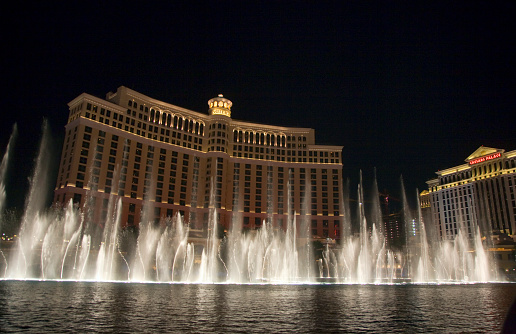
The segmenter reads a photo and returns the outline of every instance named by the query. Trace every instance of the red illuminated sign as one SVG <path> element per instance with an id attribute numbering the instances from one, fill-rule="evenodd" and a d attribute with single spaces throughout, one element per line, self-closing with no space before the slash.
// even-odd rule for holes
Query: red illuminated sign
<path id="1" fill-rule="evenodd" d="M 496 153 L 489 155 L 471 160 L 469 161 L 469 165 L 473 165 L 479 163 L 495 159 L 501 157 L 501 153 Z"/>

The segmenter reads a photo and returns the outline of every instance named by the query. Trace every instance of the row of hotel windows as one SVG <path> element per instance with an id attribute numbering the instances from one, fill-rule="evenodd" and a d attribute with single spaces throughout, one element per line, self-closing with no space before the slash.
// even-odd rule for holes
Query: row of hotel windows
<path id="1" fill-rule="evenodd" d="M 248 212 L 252 211 L 253 207 L 250 203 L 254 203 L 254 213 L 261 213 L 263 208 L 268 209 L 272 209 L 268 203 L 275 202 L 279 214 L 284 214 L 284 204 L 286 192 L 284 192 L 284 181 L 286 181 L 283 167 L 278 167 L 277 180 L 272 182 L 274 177 L 272 166 L 267 166 L 266 180 L 262 175 L 262 166 L 257 165 L 255 173 L 252 178 L 251 164 L 245 164 L 244 175 L 243 179 L 240 178 L 240 163 L 235 163 L 233 175 L 233 211 L 238 211 L 240 206 L 243 205 L 243 211 Z M 321 208 L 323 215 L 328 215 L 328 191 L 327 170 L 322 171 L 321 192 L 317 193 L 316 169 L 311 169 L 311 214 L 316 216 Z M 305 214 L 304 210 L 309 210 L 303 207 L 305 200 L 305 195 L 307 192 L 305 184 L 305 168 L 300 168 L 298 178 L 300 195 L 297 204 L 291 201 L 290 213 L 294 214 L 294 207 L 298 207 L 301 214 Z M 333 214 L 339 216 L 339 189 L 338 172 L 335 168 L 333 171 L 333 192 Z M 294 178 L 294 173 L 289 169 L 289 190 L 293 195 L 295 191 Z M 265 180 L 267 185 L 262 198 L 262 182 Z M 255 194 L 251 198 L 251 180 L 255 190 Z M 244 194 L 242 202 L 241 191 L 242 185 Z M 274 193 L 277 197 L 273 198 Z"/>
<path id="2" fill-rule="evenodd" d="M 516 168 L 516 159 L 507 159 L 504 161 L 498 161 L 494 163 L 486 164 L 473 167 L 472 166 L 472 170 L 471 174 L 473 177 L 491 173 L 503 170 L 503 169 L 507 169 Z"/>
<path id="3" fill-rule="evenodd" d="M 136 111 L 128 109 L 124 124 L 124 116 L 115 112 L 111 113 L 111 111 L 103 108 L 98 113 L 98 107 L 87 103 L 87 110 L 91 110 L 91 112 L 85 112 L 85 117 L 104 124 L 133 133 L 140 136 L 159 141 L 185 147 L 192 148 L 195 150 L 202 150 L 202 137 L 204 130 L 203 124 L 198 127 L 178 127 L 177 131 L 155 125 L 145 123 L 147 116 L 138 112 L 138 119 L 136 119 L 137 114 Z M 181 118 L 180 124 L 192 124 L 187 122 L 183 123 Z"/>
<path id="4" fill-rule="evenodd" d="M 112 187 L 119 189 L 118 194 L 123 196 L 125 192 L 127 175 L 129 162 L 128 159 L 131 141 L 127 139 L 124 143 L 123 154 L 121 162 L 120 176 L 118 178 L 118 185 L 113 184 L 118 144 L 118 136 L 112 134 L 111 147 L 107 163 L 107 170 L 105 176 L 105 188 L 103 189 L 105 193 L 111 193 Z M 165 166 L 170 166 L 170 172 L 168 199 L 168 203 L 173 204 L 175 184 L 176 180 L 177 160 L 178 153 L 174 151 L 171 152 L 170 164 L 166 164 L 166 158 L 167 150 L 161 149 L 160 151 L 156 182 L 156 197 L 154 198 L 157 202 L 161 202 L 163 193 Z M 89 186 L 93 190 L 97 190 L 98 188 L 100 170 L 102 162 L 106 132 L 99 131 L 93 157 L 92 173 Z M 87 167 L 91 135 L 92 128 L 86 126 L 81 149 L 77 177 L 76 186 L 80 188 L 84 187 L 85 174 Z M 130 190 L 130 198 L 137 198 L 137 192 L 140 187 L 138 186 L 142 159 L 142 143 L 137 141 L 132 172 L 132 184 Z M 151 182 L 153 173 L 154 157 L 154 146 L 148 146 L 147 158 L 145 161 L 145 177 L 142 186 L 144 196 L 150 195 L 147 193 L 151 187 Z M 181 189 L 179 195 L 180 199 L 179 202 L 181 206 L 186 204 L 187 181 L 189 173 L 188 161 L 189 155 L 183 154 Z M 199 161 L 197 157 L 194 157 L 194 161 L 192 175 L 192 186 L 197 188 Z M 61 182 L 65 170 L 61 169 Z M 66 161 L 66 153 L 64 158 Z"/>
<path id="5" fill-rule="evenodd" d="M 194 136 L 178 132 L 152 125 L 148 125 L 148 133 L 147 130 L 147 124 L 130 117 L 126 116 L 124 126 L 123 122 L 124 118 L 122 115 L 100 107 L 100 116 L 98 121 L 105 124 L 145 137 L 176 145 L 191 148 L 195 150 L 202 150 L 202 145 L 203 139 L 197 136 L 202 136 L 204 132 L 203 124 L 196 123 L 187 119 L 182 124 L 182 118 L 178 118 L 177 128 L 190 133 L 194 133 Z M 320 152 L 320 157 L 324 154 L 325 158 L 290 158 L 290 151 L 294 157 L 296 151 L 292 151 L 278 150 L 276 157 L 273 150 L 270 155 L 266 154 L 257 154 L 242 152 L 235 152 L 234 156 L 239 157 L 281 161 L 294 162 L 329 163 L 339 163 L 339 152 Z M 226 152 L 226 140 L 218 138 L 216 139 L 211 139 L 209 143 L 208 151 L 213 151 Z M 89 103 L 87 103 L 87 110 L 97 113 L 98 107 Z M 225 130 L 225 124 L 218 123 L 210 125 L 210 130 L 216 126 Z M 97 121 L 97 115 L 86 112 L 86 117 Z M 136 111 L 128 109 L 127 114 L 136 117 Z M 147 116 L 139 113 L 138 117 L 146 122 Z M 234 145 L 234 151 L 242 150 L 242 145 Z M 217 136 L 226 137 L 224 132 L 218 131 Z M 306 141 L 306 137 L 301 136 L 297 139 L 301 141 Z M 299 147 L 305 149 L 307 144 L 298 144 Z M 306 152 L 299 151 L 298 155 L 306 156 Z M 295 136 L 288 136 L 287 140 L 295 140 Z M 316 153 L 309 150 L 309 157 Z M 270 134 L 266 137 L 262 134 L 263 138 L 274 138 L 274 136 L 270 137 Z M 283 146 L 284 147 L 285 136 L 282 136 Z M 244 146 L 244 149 L 252 149 L 252 147 Z M 327 158 L 329 153 L 334 158 Z M 284 155 L 288 156 L 279 156 L 279 154 Z M 292 144 L 288 143 L 287 147 Z M 220 145 L 213 145 L 216 143 Z"/>
<path id="6" fill-rule="evenodd" d="M 479 181 L 475 183 L 475 192 L 482 195 L 478 204 L 481 214 L 479 215 L 489 217 L 492 225 L 500 230 L 511 230 L 511 221 L 516 221 L 516 187 L 510 185 L 515 178 L 514 175 L 510 176 L 507 175 L 502 178 L 492 178 Z M 514 234 L 513 230 L 508 234 Z"/>
<path id="7" fill-rule="evenodd" d="M 298 156 L 296 159 L 296 151 L 275 149 L 274 148 L 254 147 L 254 154 L 253 151 L 253 146 L 234 145 L 233 148 L 232 156 L 253 159 L 293 162 L 325 163 L 340 163 L 338 152 L 320 152 L 321 156 L 326 153 L 326 157 L 316 158 L 317 157 L 312 158 L 312 152 L 315 157 L 317 152 L 308 151 L 310 157 L 307 159 L 307 151 L 297 151 Z M 219 139 L 210 139 L 208 145 L 218 143 L 220 145 L 212 145 L 208 147 L 208 152 L 216 151 L 217 152 L 226 152 L 226 147 L 221 145 L 226 145 L 226 140 L 217 138 Z M 328 154 L 333 158 L 328 158 Z M 245 152 L 242 152 L 242 147 Z"/>
<path id="8" fill-rule="evenodd" d="M 252 130 L 244 130 L 234 129 L 233 132 L 233 141 L 236 143 L 241 143 L 261 145 L 276 146 L 280 147 L 295 148 L 295 144 L 291 144 L 290 142 L 296 142 L 296 136 L 290 135 L 269 133 L 263 132 L 259 132 Z M 307 139 L 305 136 L 298 136 L 298 147 L 301 147 L 301 142 L 306 143 Z M 303 145 L 306 147 L 306 144 Z"/>
<path id="9" fill-rule="evenodd" d="M 512 219 L 516 220 L 516 212 L 511 208 L 516 208 L 516 200 L 513 188 L 505 189 L 504 184 L 502 179 L 490 179 L 475 183 L 475 193 L 480 194 L 487 194 L 487 196 L 480 195 L 479 204 L 472 195 L 472 187 L 470 186 L 444 191 L 439 197 L 436 192 L 433 196 L 433 209 L 436 215 L 437 221 L 440 221 L 441 213 L 444 220 L 447 236 L 451 236 L 451 233 L 457 234 L 457 224 L 466 223 L 467 226 L 473 220 L 483 220 L 488 219 L 491 223 L 494 229 L 503 230 L 510 230 L 510 222 Z M 442 196 L 441 202 L 437 199 Z M 474 216 L 472 212 L 476 212 Z M 509 216 L 513 214 L 513 218 Z M 508 180 L 511 181 L 511 176 Z M 497 194 L 500 194 L 500 199 Z M 443 230 L 440 234 L 443 235 Z M 503 189 L 499 187 L 501 185 Z M 478 207 L 474 206 L 478 204 Z"/>
<path id="10" fill-rule="evenodd" d="M 124 141 L 123 155 L 118 186 L 113 184 L 119 136 L 112 135 L 105 179 L 104 193 L 111 193 L 113 187 L 118 190 L 118 194 L 123 196 L 126 189 L 126 178 L 128 162 L 128 157 L 130 150 L 130 140 Z M 159 166 L 157 171 L 156 202 L 162 202 L 165 169 L 166 153 L 171 152 L 170 168 L 166 171 L 170 173 L 168 199 L 168 203 L 174 204 L 174 195 L 177 158 L 177 152 L 160 149 Z M 86 125 L 81 149 L 76 186 L 82 189 L 85 180 L 91 137 L 92 128 Z M 93 168 L 89 187 L 93 190 L 98 190 L 99 176 L 103 155 L 106 132 L 99 131 L 94 153 Z M 311 179 L 312 201 L 312 214 L 317 214 L 317 209 L 322 208 L 324 216 L 328 214 L 328 186 L 326 170 L 323 170 L 322 181 L 322 206 L 318 206 L 316 202 L 317 194 L 316 178 L 315 173 L 316 169 L 312 169 Z M 142 144 L 137 142 L 134 158 L 133 175 L 130 197 L 137 198 L 139 169 L 142 158 Z M 151 185 L 153 169 L 154 147 L 149 145 L 147 156 L 145 174 L 145 180 L 143 184 L 143 195 L 146 195 Z M 179 205 L 186 205 L 187 180 L 189 176 L 188 163 L 188 154 L 184 154 Z M 339 191 L 337 170 L 333 169 L 333 176 L 333 215 L 339 215 L 338 203 Z M 279 196 L 278 203 L 279 213 L 283 213 L 283 184 L 284 180 L 283 167 L 279 167 L 278 182 Z M 191 186 L 194 190 L 197 189 L 199 158 L 194 156 L 195 161 Z M 246 173 L 244 185 L 246 194 L 251 187 L 250 178 L 250 164 L 246 164 Z M 261 192 L 262 186 L 261 165 L 257 165 L 256 180 L 257 191 Z M 217 174 L 217 187 L 221 189 L 222 173 L 222 164 L 219 162 Z M 304 168 L 300 168 L 303 172 L 299 175 L 301 184 L 300 188 L 303 198 L 305 190 Z M 237 166 L 234 179 L 238 181 L 239 170 Z M 249 204 L 246 200 L 244 211 L 249 212 Z M 195 196 L 192 194 L 191 205 L 195 207 Z M 220 196 L 217 196 L 218 207 L 220 207 Z M 210 198 L 206 198 L 205 207 L 207 207 Z M 262 203 L 255 202 L 256 206 L 261 207 Z M 260 195 L 255 201 L 262 199 Z M 259 208 L 254 212 L 261 212 Z M 295 190 L 292 184 L 291 191 Z M 219 189 L 217 195 L 221 194 Z M 62 169 L 61 182 L 63 177 Z"/>
<path id="11" fill-rule="evenodd" d="M 197 134 L 202 136 L 204 133 L 204 122 L 199 120 L 191 119 L 185 117 L 180 115 L 175 115 L 169 112 L 159 110 L 152 108 L 150 110 L 149 121 L 168 127 L 173 127 L 177 129 Z M 128 100 L 128 106 L 133 108 L 137 110 L 138 106 L 138 102 L 132 100 Z M 145 111 L 145 113 L 149 113 L 149 108 L 140 103 L 139 108 L 140 111 Z M 147 121 L 147 116 L 144 116 L 144 120 Z M 133 111 L 133 116 L 135 116 L 135 111 Z M 140 113 L 140 119 L 142 119 L 141 115 Z"/>
<path id="12" fill-rule="evenodd" d="M 306 150 L 301 151 L 280 149 L 268 148 L 261 147 L 257 146 L 239 145 L 233 145 L 233 152 L 247 152 L 252 153 L 252 152 L 264 154 L 264 153 L 269 154 L 274 154 L 290 156 L 295 157 L 296 155 L 301 157 L 302 156 L 306 157 L 307 156 L 311 157 L 330 158 L 328 157 L 335 158 L 339 158 L 339 152 L 327 151 L 318 151 L 320 152 L 310 150 L 307 154 Z"/>
<path id="13" fill-rule="evenodd" d="M 233 141 L 236 143 L 242 143 L 262 145 L 275 146 L 286 147 L 286 135 L 282 134 L 256 133 L 248 131 L 234 130 L 233 133 L 234 136 Z"/>
<path id="14" fill-rule="evenodd" d="M 340 163 L 339 156 L 339 152 L 319 151 L 320 158 L 317 158 L 317 151 L 306 151 L 299 151 L 291 150 L 277 149 L 243 145 L 233 145 L 233 156 L 238 157 L 271 160 L 293 162 L 325 163 Z"/>
<path id="15" fill-rule="evenodd" d="M 154 109 L 151 109 L 151 117 L 148 119 L 155 124 L 162 125 L 161 130 L 161 134 L 169 136 L 170 132 L 167 128 L 174 128 L 179 131 L 193 134 L 199 136 L 204 136 L 204 122 L 191 119 L 186 117 L 168 114 L 169 116 L 165 122 L 162 122 L 155 118 L 154 119 L 153 113 Z M 137 127 L 141 129 L 146 130 L 147 124 L 140 121 L 147 122 L 147 115 L 143 115 L 142 113 L 138 113 L 138 120 Z M 127 115 L 135 118 L 129 123 L 133 126 L 135 125 L 136 117 L 136 110 L 127 109 Z M 156 125 L 149 124 L 149 131 L 158 133 L 158 126 Z M 172 133 L 176 133 L 173 130 Z M 126 123 L 128 123 L 126 119 Z"/>
<path id="16" fill-rule="evenodd" d="M 244 212 L 249 212 L 253 209 L 250 203 L 254 203 L 254 213 L 261 213 L 263 208 L 271 209 L 268 204 L 273 193 L 277 193 L 278 213 L 283 214 L 284 182 L 286 181 L 283 171 L 284 167 L 278 167 L 277 172 L 277 179 L 273 181 L 273 166 L 267 166 L 267 177 L 264 178 L 262 172 L 262 165 L 255 165 L 255 173 L 252 173 L 251 164 L 245 164 L 244 177 L 240 179 L 240 163 L 234 163 L 233 176 L 233 211 L 239 210 L 239 205 L 243 205 Z M 214 180 L 215 192 L 214 204 L 217 209 L 221 207 L 222 194 L 223 168 L 223 159 L 219 157 L 217 160 Z M 322 204 L 321 208 L 325 211 L 328 211 L 328 191 L 327 170 L 323 169 L 321 177 Z M 211 175 L 211 158 L 209 158 L 207 165 L 207 175 L 205 187 L 205 207 L 207 207 L 210 201 Z M 313 210 L 318 209 L 316 202 L 317 194 L 316 169 L 311 169 L 313 174 L 311 175 L 312 205 Z M 334 203 L 338 203 L 339 192 L 338 169 L 333 169 L 333 191 Z M 305 183 L 305 179 L 304 168 L 301 168 L 302 173 L 299 181 L 303 199 L 304 201 Z M 262 199 L 263 182 L 266 182 L 267 196 Z M 255 190 L 256 193 L 251 202 L 251 184 Z M 334 214 L 338 215 L 339 208 L 334 205 Z M 292 184 L 289 190 L 294 191 L 294 185 Z M 241 196 L 242 192 L 245 196 L 241 202 Z M 290 174 L 291 179 L 293 182 L 293 174 Z"/>
<path id="17" fill-rule="evenodd" d="M 172 127 L 181 130 L 199 135 L 204 135 L 204 122 L 168 113 L 158 111 L 151 109 L 149 118 L 150 122 L 153 122 L 166 127 Z"/>
<path id="18" fill-rule="evenodd" d="M 324 238 L 336 238 L 340 237 L 340 220 L 334 220 L 330 224 L 330 220 L 325 219 L 321 220 L 311 220 L 311 231 L 314 236 L 319 235 L 319 231 L 321 231 Z M 169 208 L 154 207 L 153 213 L 154 215 L 154 221 L 157 225 L 163 218 L 163 216 L 172 217 L 178 212 L 181 216 L 185 216 L 185 210 L 181 210 Z M 135 222 L 135 216 L 137 205 L 134 203 L 129 203 L 128 207 L 127 226 L 134 226 Z M 106 198 L 102 198 L 101 206 L 102 212 L 100 219 L 104 221 L 107 217 L 109 204 L 109 199 Z M 97 200 L 101 199 L 94 196 L 87 196 L 88 206 L 92 208 L 97 208 Z M 254 217 L 254 228 L 258 229 L 262 227 L 263 221 L 261 217 Z M 286 229 L 285 219 L 281 218 L 276 218 L 277 224 L 281 229 Z M 251 226 L 249 216 L 243 216 L 243 222 L 244 228 L 250 228 Z M 82 199 L 82 195 L 76 192 L 73 196 L 73 203 L 80 203 Z M 189 212 L 189 222 L 194 223 L 197 217 L 196 212 Z M 206 229 L 209 213 L 204 213 L 203 218 L 204 222 L 204 226 Z M 56 200 L 58 203 L 61 199 L 61 196 L 57 195 Z M 64 203 L 66 194 L 63 194 L 62 201 Z"/>
<path id="19" fill-rule="evenodd" d="M 442 192 L 433 194 L 433 202 L 434 211 L 437 217 L 437 221 L 441 220 L 441 214 L 442 214 L 445 231 L 443 231 L 441 225 L 439 225 L 439 232 L 441 237 L 450 238 L 458 233 L 458 227 L 462 224 L 468 225 L 472 218 L 471 214 L 473 209 L 474 202 L 471 185 L 460 187 L 458 187 L 442 191 Z M 468 231 L 471 235 L 471 227 L 467 225 Z"/>

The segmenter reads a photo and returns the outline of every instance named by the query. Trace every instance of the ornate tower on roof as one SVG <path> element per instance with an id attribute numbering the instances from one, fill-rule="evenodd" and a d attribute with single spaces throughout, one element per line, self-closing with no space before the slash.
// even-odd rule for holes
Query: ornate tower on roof
<path id="1" fill-rule="evenodd" d="M 209 109 L 209 115 L 221 115 L 229 117 L 231 117 L 231 111 L 232 103 L 229 99 L 224 98 L 222 94 L 219 94 L 218 97 L 213 98 L 208 101 Z"/>

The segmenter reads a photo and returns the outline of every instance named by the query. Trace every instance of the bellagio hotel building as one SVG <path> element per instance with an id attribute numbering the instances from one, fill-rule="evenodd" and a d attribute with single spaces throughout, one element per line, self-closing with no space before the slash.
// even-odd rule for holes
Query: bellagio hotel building
<path id="1" fill-rule="evenodd" d="M 232 102 L 221 95 L 208 101 L 208 113 L 193 111 L 151 98 L 121 85 L 116 92 L 109 92 L 104 99 L 83 93 L 69 103 L 69 114 L 54 199 L 55 203 L 66 203 L 71 199 L 78 205 L 89 210 L 93 221 L 102 225 L 109 211 L 110 198 L 122 199 L 121 224 L 127 227 L 138 227 L 144 208 L 151 208 L 151 219 L 157 223 L 180 212 L 192 229 L 206 229 L 210 208 L 216 208 L 219 222 L 227 230 L 235 218 L 241 221 L 244 228 L 257 229 L 266 221 L 278 228 L 285 228 L 290 214 L 296 216 L 297 222 L 306 221 L 313 236 L 339 238 L 342 213 L 342 146 L 315 145 L 315 129 L 274 126 L 235 120 L 231 117 Z"/>

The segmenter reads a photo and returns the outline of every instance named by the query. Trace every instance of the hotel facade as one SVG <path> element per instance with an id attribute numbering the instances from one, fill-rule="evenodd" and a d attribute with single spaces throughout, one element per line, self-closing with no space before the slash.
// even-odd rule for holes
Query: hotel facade
<path id="1" fill-rule="evenodd" d="M 468 234 L 474 233 L 473 229 L 478 225 L 483 236 L 489 236 L 493 233 L 502 233 L 516 237 L 516 151 L 505 152 L 505 150 L 481 146 L 466 159 L 464 164 L 436 172 L 437 178 L 427 181 L 428 191 L 422 192 L 420 204 L 423 210 L 429 211 L 431 219 L 436 225 L 437 232 L 442 239 L 453 239 L 459 232 L 462 225 Z"/>
<path id="2" fill-rule="evenodd" d="M 154 99 L 121 85 L 116 92 L 109 92 L 104 99 L 84 93 L 69 102 L 69 113 L 54 198 L 55 203 L 66 203 L 71 199 L 79 206 L 89 210 L 93 221 L 101 224 L 109 216 L 111 199 L 122 199 L 121 225 L 127 227 L 138 226 L 145 208 L 150 208 L 150 218 L 157 223 L 180 212 L 192 229 L 206 229 L 210 208 L 216 208 L 219 223 L 227 230 L 235 220 L 241 221 L 244 228 L 257 229 L 267 220 L 276 227 L 285 229 L 289 216 L 307 222 L 312 236 L 339 238 L 342 215 L 342 146 L 315 145 L 315 129 L 274 126 L 235 120 L 231 117 L 232 102 L 221 95 L 208 101 L 208 113 L 197 112 Z"/>

